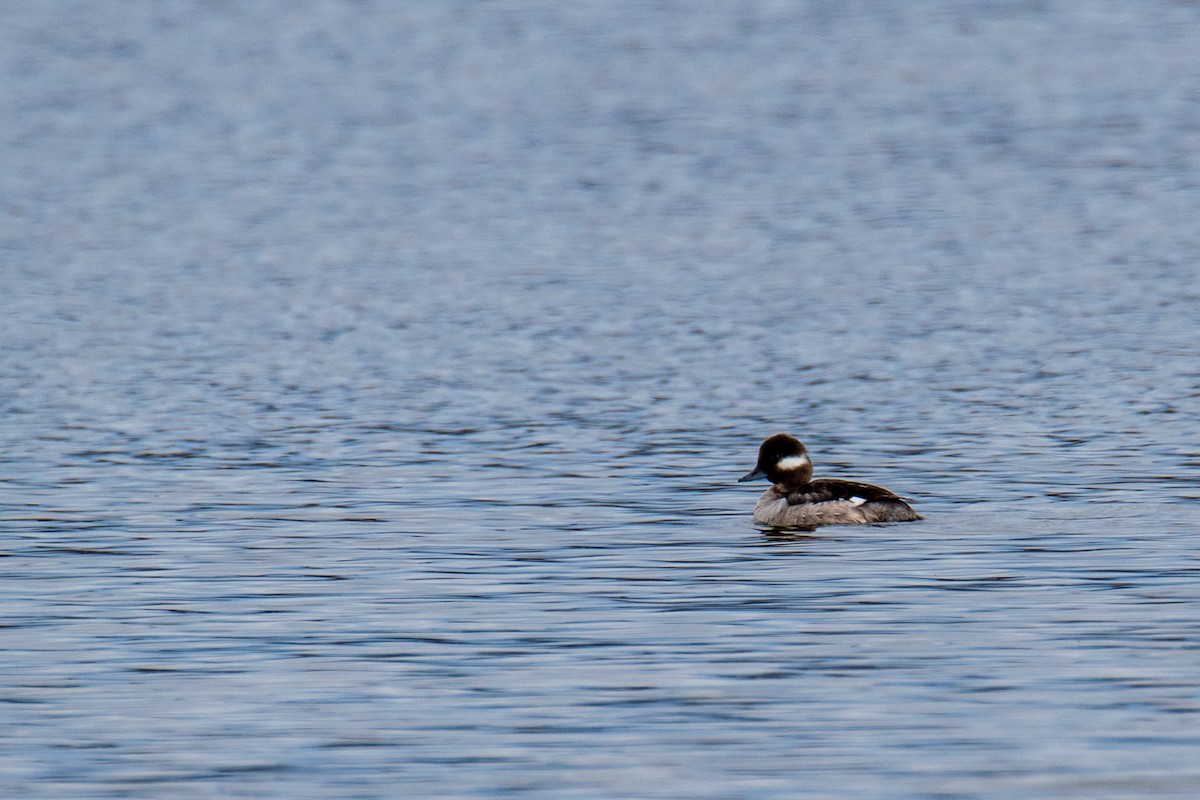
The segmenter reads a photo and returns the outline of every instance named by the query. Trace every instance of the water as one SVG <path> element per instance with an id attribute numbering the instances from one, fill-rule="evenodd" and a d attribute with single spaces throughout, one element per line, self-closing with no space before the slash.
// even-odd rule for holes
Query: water
<path id="1" fill-rule="evenodd" d="M 0 14 L 0 406 L 0 796 L 18 798 L 320 797 L 1193 798 L 1200 789 L 1200 343 L 1200 202 L 1200 16 L 1194 3 L 763 3 L 10 3 Z M 822 474 L 877 481 L 913 499 L 925 522 L 779 536 L 756 530 L 749 517 L 760 486 L 736 485 L 764 436 L 783 429 L 804 437 Z"/>

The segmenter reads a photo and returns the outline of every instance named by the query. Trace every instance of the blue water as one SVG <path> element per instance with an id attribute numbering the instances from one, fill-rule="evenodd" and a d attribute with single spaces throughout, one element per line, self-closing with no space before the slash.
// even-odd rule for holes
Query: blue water
<path id="1" fill-rule="evenodd" d="M 75 3 L 53 0 L 0 9 L 0 797 L 22 798 L 1192 798 L 1200 794 L 1200 149 L 1200 9 L 1183 2 L 642 3 L 442 2 Z M 801 435 L 822 475 L 876 481 L 912 499 L 924 522 L 776 535 L 750 522 L 759 486 L 736 485 L 767 434 Z"/>

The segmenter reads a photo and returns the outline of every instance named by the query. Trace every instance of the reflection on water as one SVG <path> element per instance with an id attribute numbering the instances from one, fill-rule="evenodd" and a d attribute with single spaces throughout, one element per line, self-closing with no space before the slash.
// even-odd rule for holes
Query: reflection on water
<path id="1" fill-rule="evenodd" d="M 0 637 L 0 794 L 6 797 L 880 797 L 1193 797 L 1200 782 L 1200 553 L 1196 195 L 1200 18 L 1189 4 L 1051 6 L 998 3 L 653 5 L 389 4 L 64 5 L 50 2 L 5 10 L 0 126 L 7 152 L 0 291 Z M 923 522 L 770 533 L 749 518 L 761 487 L 735 484 L 766 435 L 787 429 L 806 439 L 820 475 L 871 480 L 912 498 Z"/>

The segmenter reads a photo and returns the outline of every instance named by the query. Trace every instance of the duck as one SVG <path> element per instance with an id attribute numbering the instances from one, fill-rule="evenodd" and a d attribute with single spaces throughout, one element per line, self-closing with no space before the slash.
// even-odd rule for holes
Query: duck
<path id="1" fill-rule="evenodd" d="M 757 501 L 753 518 L 756 524 L 774 528 L 814 528 L 819 525 L 858 524 L 921 520 L 921 516 L 900 497 L 886 488 L 866 483 L 829 478 L 813 479 L 813 464 L 803 443 L 791 434 L 782 433 L 771 436 L 761 443 L 755 468 L 738 480 L 744 482 L 766 478 L 773 484 Z"/>

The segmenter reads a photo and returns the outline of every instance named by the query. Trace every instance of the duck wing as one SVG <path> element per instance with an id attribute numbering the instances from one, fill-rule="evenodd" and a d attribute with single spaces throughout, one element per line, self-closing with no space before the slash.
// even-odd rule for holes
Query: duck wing
<path id="1" fill-rule="evenodd" d="M 882 487 L 864 483 L 834 479 L 818 479 L 798 488 L 787 496 L 789 504 L 817 503 L 839 501 L 855 502 L 858 506 L 864 502 L 889 501 L 900 501 L 901 497 Z"/>

